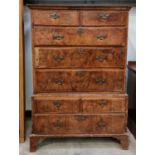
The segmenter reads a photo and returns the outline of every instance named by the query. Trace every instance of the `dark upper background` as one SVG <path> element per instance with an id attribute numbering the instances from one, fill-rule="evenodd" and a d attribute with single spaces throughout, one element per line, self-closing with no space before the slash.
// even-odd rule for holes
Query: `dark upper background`
<path id="1" fill-rule="evenodd" d="M 57 4 L 59 3 L 64 4 L 62 3 L 67 4 L 77 4 L 75 3 L 80 4 L 95 4 L 93 3 L 98 4 L 103 4 L 101 5 L 107 4 L 105 5 L 110 4 L 108 5 L 112 4 L 116 4 L 129 5 L 136 5 L 136 0 L 24 0 L 24 3 L 27 4 Z"/>

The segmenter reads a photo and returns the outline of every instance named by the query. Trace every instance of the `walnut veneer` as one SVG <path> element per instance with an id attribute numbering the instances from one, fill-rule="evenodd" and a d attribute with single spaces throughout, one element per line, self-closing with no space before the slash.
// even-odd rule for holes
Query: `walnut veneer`
<path id="1" fill-rule="evenodd" d="M 30 151 L 32 152 L 36 150 L 37 144 L 46 138 L 51 137 L 113 137 L 120 141 L 123 148 L 127 149 L 128 145 L 127 122 L 128 97 L 125 93 L 126 65 L 127 34 L 128 28 L 128 7 L 92 7 L 88 6 L 83 7 L 77 6 L 56 6 L 42 7 L 33 6 L 31 9 L 32 33 L 33 77 L 33 88 L 34 94 L 32 97 L 32 134 L 30 137 Z"/>

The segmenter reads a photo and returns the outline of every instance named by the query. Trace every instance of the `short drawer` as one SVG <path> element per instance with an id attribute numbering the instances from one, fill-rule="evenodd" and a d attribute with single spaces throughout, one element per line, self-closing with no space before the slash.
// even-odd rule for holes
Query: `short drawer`
<path id="1" fill-rule="evenodd" d="M 32 10 L 32 23 L 35 25 L 52 25 L 50 26 L 54 25 L 54 26 L 58 25 L 67 26 L 65 25 L 72 26 L 70 25 L 78 26 L 79 24 L 79 15 L 78 11 L 64 10 L 54 10 L 50 9 L 52 10 Z"/>
<path id="2" fill-rule="evenodd" d="M 124 91 L 124 70 L 108 69 L 107 70 L 101 69 L 95 69 L 87 70 L 89 69 L 74 70 L 66 69 L 60 70 L 62 69 L 57 70 L 51 69 L 38 69 L 40 70 L 35 70 L 34 77 L 35 77 L 34 82 L 34 89 L 35 93 L 43 93 L 48 92 L 46 93 L 55 92 L 97 92 L 120 92 Z"/>
<path id="3" fill-rule="evenodd" d="M 94 115 L 83 115 L 79 114 L 75 115 L 35 115 L 32 116 L 33 121 L 32 128 L 32 132 L 36 134 L 93 134 L 114 134 L 112 133 L 119 134 L 124 133 L 125 129 L 126 116 L 122 113 L 122 114 L 113 115 L 115 114 Z"/>
<path id="4" fill-rule="evenodd" d="M 122 11 L 81 11 L 81 24 L 87 26 L 122 26 L 127 25 L 128 16 L 128 12 Z"/>
<path id="5" fill-rule="evenodd" d="M 43 113 L 41 114 L 48 113 L 78 113 L 79 111 L 79 99 L 73 98 L 66 98 L 65 95 L 62 99 L 58 97 L 50 98 L 44 98 L 36 99 L 32 98 L 32 108 L 33 114 L 39 114 Z"/>
<path id="6" fill-rule="evenodd" d="M 33 30 L 34 45 L 57 45 L 61 46 L 66 45 L 87 45 L 91 46 L 95 45 L 102 46 L 126 46 L 127 30 L 125 27 L 34 27 Z"/>
<path id="7" fill-rule="evenodd" d="M 109 96 L 109 98 L 105 96 L 102 97 L 94 98 L 93 97 L 82 99 L 82 113 L 91 114 L 95 113 L 97 114 L 101 113 L 100 114 L 104 113 L 113 112 L 119 113 L 120 112 L 126 112 L 127 108 L 126 98 L 125 97 L 119 98 L 115 98 L 111 97 L 111 99 Z"/>
<path id="8" fill-rule="evenodd" d="M 125 65 L 126 50 L 125 48 L 117 47 L 84 47 L 79 48 L 71 47 L 38 47 L 34 48 L 35 68 L 98 68 L 103 67 L 101 68 L 110 67 L 119 67 L 123 68 Z"/>

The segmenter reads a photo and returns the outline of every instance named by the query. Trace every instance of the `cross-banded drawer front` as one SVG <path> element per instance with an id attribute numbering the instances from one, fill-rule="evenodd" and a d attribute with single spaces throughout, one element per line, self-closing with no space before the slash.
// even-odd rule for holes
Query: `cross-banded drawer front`
<path id="1" fill-rule="evenodd" d="M 32 10 L 32 16 L 33 24 L 36 25 L 56 25 L 69 26 L 73 25 L 71 26 L 78 26 L 79 24 L 79 13 L 78 11 L 62 10 Z"/>
<path id="2" fill-rule="evenodd" d="M 95 118 L 94 124 L 93 129 L 94 127 L 94 132 L 100 134 L 112 133 L 119 134 L 124 133 L 125 129 L 125 123 L 127 118 L 126 118 L 125 114 L 116 114 L 118 115 L 111 114 L 107 115 L 109 114 L 105 115 L 97 115 Z"/>
<path id="3" fill-rule="evenodd" d="M 49 47 L 51 48 L 45 47 L 41 47 L 39 48 L 35 48 L 34 53 L 35 51 L 35 68 L 96 68 L 101 67 L 99 68 L 110 67 L 124 67 L 125 65 L 125 57 L 126 53 L 125 48 L 119 48 L 113 47 L 115 48 L 103 47 L 90 47 L 81 48 L 71 47 L 57 47 L 59 48 L 53 47 Z"/>
<path id="4" fill-rule="evenodd" d="M 124 132 L 124 126 L 126 121 L 126 117 L 124 114 L 120 114 L 114 115 L 115 114 L 93 115 L 84 115 L 80 114 L 76 115 L 52 115 L 46 114 L 48 115 L 34 115 L 32 116 L 33 120 L 33 126 L 32 124 L 33 132 L 33 133 L 38 134 L 89 134 L 93 133 L 102 134 L 110 134 L 115 133 L 120 134 Z"/>
<path id="5" fill-rule="evenodd" d="M 87 26 L 123 26 L 127 25 L 127 18 L 128 20 L 127 15 L 128 13 L 127 12 L 115 11 L 82 11 L 81 14 L 81 24 Z"/>
<path id="6" fill-rule="evenodd" d="M 104 97 L 101 99 L 100 99 L 96 97 L 96 99 L 94 98 L 87 98 L 82 100 L 82 112 L 85 113 L 93 114 L 94 113 L 98 113 L 102 114 L 100 113 L 111 112 L 126 112 L 127 102 L 126 104 L 125 98 L 108 98 Z"/>
<path id="7" fill-rule="evenodd" d="M 48 92 L 66 92 L 64 91 L 71 92 L 85 92 L 89 91 L 96 92 L 94 91 L 101 92 L 99 91 L 112 92 L 120 92 L 124 91 L 124 71 L 120 70 L 46 70 L 42 69 L 44 70 L 36 70 L 35 75 L 35 92 L 39 93 Z"/>
<path id="8" fill-rule="evenodd" d="M 126 45 L 126 41 L 125 39 L 127 35 L 127 29 L 122 27 L 123 28 L 117 27 L 97 27 L 99 28 L 93 27 L 34 27 L 33 31 L 34 35 L 34 45 L 62 45 L 60 46 L 67 45 L 87 45 L 91 46 L 95 45 L 106 46 L 114 45 L 124 46 Z"/>
<path id="9" fill-rule="evenodd" d="M 49 113 L 76 113 L 80 112 L 79 108 L 79 104 L 80 104 L 78 99 L 62 99 L 58 98 L 48 99 L 44 98 L 46 99 L 33 100 L 33 113 L 39 114 L 44 113 L 42 114 Z"/>
<path id="10" fill-rule="evenodd" d="M 32 118 L 33 122 L 32 127 L 32 132 L 38 134 L 57 134 L 66 133 L 68 127 L 66 121 L 67 121 L 65 116 L 64 118 L 64 115 L 51 115 L 48 114 L 44 115 L 33 115 Z"/>
<path id="11" fill-rule="evenodd" d="M 123 26 L 127 25 L 127 15 L 128 13 L 124 11 L 107 11 L 103 10 L 97 11 L 98 10 L 91 11 L 87 11 L 67 10 L 56 10 L 53 9 L 49 10 L 32 10 L 32 14 L 33 22 L 34 25 L 56 25 L 69 26 L 73 25 L 78 26 L 76 25 L 93 26 Z"/>

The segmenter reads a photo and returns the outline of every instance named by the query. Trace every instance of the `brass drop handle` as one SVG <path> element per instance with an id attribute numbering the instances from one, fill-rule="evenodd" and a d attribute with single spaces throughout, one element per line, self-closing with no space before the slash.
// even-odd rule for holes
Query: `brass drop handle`
<path id="1" fill-rule="evenodd" d="M 95 37 L 99 40 L 103 40 L 107 38 L 107 34 L 102 34 L 104 35 L 98 35 Z"/>
<path id="2" fill-rule="evenodd" d="M 75 119 L 78 121 L 83 121 L 87 119 L 87 116 L 81 115 L 77 116 L 75 116 Z"/>
<path id="3" fill-rule="evenodd" d="M 103 13 L 98 15 L 100 16 L 99 17 L 103 20 L 107 20 L 110 16 L 110 14 L 108 13 Z"/>
<path id="4" fill-rule="evenodd" d="M 63 123 L 59 120 L 56 120 L 53 124 L 54 127 L 58 129 L 63 127 Z"/>
<path id="5" fill-rule="evenodd" d="M 60 14 L 56 12 L 52 12 L 54 13 L 50 14 L 50 17 L 54 19 L 56 19 L 60 18 Z"/>
<path id="6" fill-rule="evenodd" d="M 55 80 L 55 83 L 59 85 L 63 85 L 64 84 L 64 80 L 62 79 L 57 79 L 59 80 Z"/>
<path id="7" fill-rule="evenodd" d="M 100 128 L 101 129 L 106 127 L 106 123 L 104 122 L 102 121 L 104 120 L 100 120 L 97 124 L 97 128 Z"/>
<path id="8" fill-rule="evenodd" d="M 102 107 L 106 106 L 108 103 L 108 101 L 106 100 L 102 100 L 97 103 Z"/>
<path id="9" fill-rule="evenodd" d="M 55 61 L 60 62 L 64 60 L 64 56 L 62 55 L 58 56 L 55 56 L 53 57 Z"/>
<path id="10" fill-rule="evenodd" d="M 60 100 L 55 100 L 54 102 L 53 100 L 53 105 L 58 108 L 56 109 L 59 109 L 62 105 L 62 101 Z"/>
<path id="11" fill-rule="evenodd" d="M 96 56 L 96 60 L 101 62 L 107 59 L 107 57 L 105 56 Z"/>
<path id="12" fill-rule="evenodd" d="M 53 40 L 63 40 L 64 38 L 64 36 L 62 35 L 56 34 L 58 35 L 55 35 L 53 36 Z"/>
<path id="13" fill-rule="evenodd" d="M 96 84 L 101 85 L 105 83 L 106 81 L 103 79 L 96 79 Z"/>

